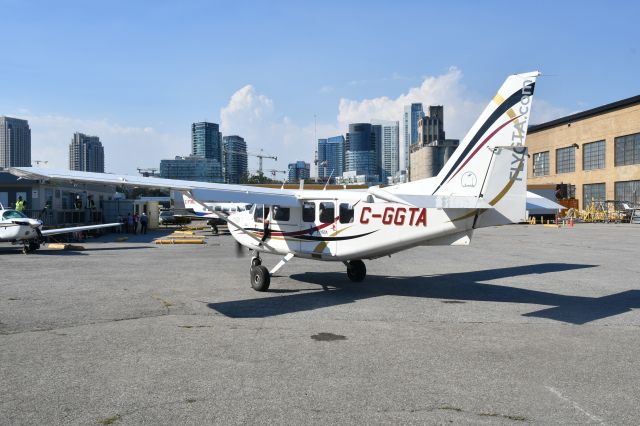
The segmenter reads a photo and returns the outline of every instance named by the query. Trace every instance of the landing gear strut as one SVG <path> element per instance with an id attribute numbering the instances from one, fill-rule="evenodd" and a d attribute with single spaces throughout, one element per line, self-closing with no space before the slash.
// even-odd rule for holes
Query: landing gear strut
<path id="1" fill-rule="evenodd" d="M 350 260 L 352 261 L 345 262 L 347 266 L 347 275 L 351 281 L 356 282 L 360 282 L 364 280 L 366 276 L 366 266 L 362 260 Z"/>
<path id="2" fill-rule="evenodd" d="M 255 256 L 251 258 L 250 274 L 251 286 L 254 290 L 263 292 L 268 290 L 270 283 L 270 277 L 274 274 L 290 260 L 294 257 L 294 253 L 287 253 L 280 261 L 270 272 L 266 267 L 262 265 L 262 261 L 258 251 Z"/>

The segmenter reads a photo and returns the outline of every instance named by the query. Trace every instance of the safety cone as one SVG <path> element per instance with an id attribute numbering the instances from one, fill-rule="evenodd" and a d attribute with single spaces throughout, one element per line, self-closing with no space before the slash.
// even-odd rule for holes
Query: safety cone
<path id="1" fill-rule="evenodd" d="M 569 225 L 569 227 L 573 227 L 574 225 L 574 219 L 572 215 L 570 218 Z"/>

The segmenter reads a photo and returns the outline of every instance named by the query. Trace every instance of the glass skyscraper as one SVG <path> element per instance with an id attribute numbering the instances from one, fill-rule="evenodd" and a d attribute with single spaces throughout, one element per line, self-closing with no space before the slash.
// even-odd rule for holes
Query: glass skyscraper
<path id="1" fill-rule="evenodd" d="M 225 182 L 232 184 L 239 184 L 242 178 L 248 174 L 248 165 L 247 146 L 245 141 L 242 137 L 235 135 L 223 136 L 223 152 L 224 160 Z"/>
<path id="2" fill-rule="evenodd" d="M 323 139 L 318 139 L 318 146 L 317 150 L 318 154 L 318 176 L 324 180 L 342 175 L 344 171 L 345 157 L 345 138 L 341 135 Z"/>
<path id="3" fill-rule="evenodd" d="M 376 130 L 380 153 L 380 176 L 381 182 L 386 183 L 388 177 L 393 177 L 399 170 L 399 121 L 372 120 L 372 124 Z"/>
<path id="4" fill-rule="evenodd" d="M 288 183 L 298 183 L 302 179 L 310 179 L 310 164 L 303 161 L 297 161 L 294 163 L 290 163 L 288 166 Z"/>
<path id="5" fill-rule="evenodd" d="M 181 157 L 178 156 L 171 160 L 167 159 L 160 161 L 160 177 L 170 179 L 207 182 L 223 183 L 224 180 L 221 163 L 217 160 L 199 156 Z"/>
<path id="6" fill-rule="evenodd" d="M 366 175 L 368 181 L 379 181 L 379 146 L 373 126 L 369 123 L 355 123 L 349 125 L 349 131 L 346 136 L 345 145 L 345 172 L 355 172 L 356 175 Z"/>
<path id="7" fill-rule="evenodd" d="M 103 173 L 105 168 L 104 163 L 104 149 L 102 144 L 97 136 L 90 136 L 76 132 L 74 135 L 69 147 L 69 170 Z"/>
<path id="8" fill-rule="evenodd" d="M 0 116 L 0 167 L 31 167 L 31 132 L 27 121 L 10 117 Z"/>
<path id="9" fill-rule="evenodd" d="M 409 169 L 409 160 L 410 146 L 414 144 L 418 143 L 418 122 L 424 115 L 423 107 L 422 103 L 413 103 L 404 107 L 403 122 L 403 133 L 404 139 L 400 151 L 399 165 L 401 170 Z"/>
<path id="10" fill-rule="evenodd" d="M 192 156 L 197 156 L 211 159 L 215 159 L 222 163 L 222 136 L 219 130 L 219 125 L 215 123 L 203 122 L 192 123 Z"/>

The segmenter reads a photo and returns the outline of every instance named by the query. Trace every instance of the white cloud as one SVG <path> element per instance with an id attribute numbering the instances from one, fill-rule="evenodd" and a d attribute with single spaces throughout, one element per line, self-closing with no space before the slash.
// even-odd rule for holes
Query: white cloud
<path id="1" fill-rule="evenodd" d="M 533 124 L 538 124 L 543 123 L 568 115 L 575 113 L 576 111 L 573 112 L 566 108 L 560 107 L 555 106 L 548 102 L 543 99 L 534 99 L 531 116 L 530 123 Z"/>
<path id="2" fill-rule="evenodd" d="M 463 74 L 458 68 L 452 68 L 442 75 L 425 77 L 421 84 L 396 97 L 380 97 L 357 100 L 341 98 L 337 106 L 337 115 L 334 120 L 320 119 L 315 123 L 311 118 L 306 122 L 296 122 L 279 110 L 275 101 L 266 95 L 258 92 L 252 85 L 245 85 L 231 95 L 226 106 L 220 109 L 221 132 L 225 135 L 237 134 L 244 137 L 250 151 L 256 152 L 263 148 L 265 153 L 278 156 L 278 161 L 265 160 L 264 169 L 286 170 L 288 163 L 299 159 L 313 163 L 317 137 L 322 138 L 346 133 L 349 123 L 360 122 L 369 122 L 374 119 L 402 121 L 403 106 L 415 102 L 422 102 L 426 109 L 429 105 L 445 105 L 445 129 L 449 138 L 462 138 L 490 99 L 480 99 L 462 84 Z M 136 167 L 158 167 L 161 159 L 188 154 L 189 149 L 188 132 L 164 131 L 149 125 L 137 127 L 128 126 L 105 119 L 81 118 L 52 114 L 39 114 L 24 108 L 18 116 L 29 120 L 32 131 L 32 159 L 49 161 L 48 167 L 66 169 L 68 165 L 68 146 L 75 131 L 99 136 L 105 147 L 106 169 L 111 172 L 136 173 Z M 544 122 L 571 113 L 566 109 L 556 107 L 543 100 L 537 99 L 533 109 L 532 123 Z M 250 157 L 250 168 L 254 170 L 258 167 L 256 157 Z"/>
<path id="3" fill-rule="evenodd" d="M 347 129 L 349 123 L 362 122 L 369 122 L 374 119 L 402 121 L 403 107 L 408 104 L 422 102 L 426 110 L 429 105 L 445 105 L 445 130 L 448 138 L 462 138 L 480 113 L 488 101 L 476 101 L 461 83 L 463 75 L 458 68 L 450 68 L 446 74 L 433 77 L 426 77 L 420 86 L 411 88 L 405 93 L 395 98 L 382 97 L 360 100 L 340 99 L 337 120 L 341 128 Z"/>
<path id="4" fill-rule="evenodd" d="M 225 135 L 237 134 L 245 138 L 249 152 L 257 152 L 263 149 L 266 154 L 278 156 L 278 161 L 264 159 L 264 169 L 286 170 L 288 163 L 298 160 L 312 162 L 316 145 L 314 133 L 314 123 L 298 124 L 289 117 L 277 112 L 274 101 L 265 95 L 258 93 L 252 85 L 246 85 L 232 94 L 227 105 L 221 109 L 220 114 L 221 132 Z M 341 133 L 336 124 L 318 123 L 317 130 L 319 137 L 328 133 L 332 135 Z M 254 172 L 257 168 L 257 161 L 254 157 L 250 157 L 250 168 Z M 276 176 L 280 179 L 284 176 L 280 174 Z"/>
<path id="5" fill-rule="evenodd" d="M 39 160 L 48 162 L 47 166 L 51 168 L 68 169 L 68 148 L 74 133 L 78 132 L 99 136 L 105 148 L 105 168 L 107 172 L 136 173 L 136 167 L 158 167 L 160 159 L 173 157 L 180 154 L 186 154 L 185 150 L 188 146 L 183 139 L 167 133 L 162 133 L 149 126 L 143 127 L 135 127 L 127 126 L 104 119 L 87 119 L 48 114 L 40 115 L 20 115 L 29 121 L 32 135 L 32 162 Z"/>

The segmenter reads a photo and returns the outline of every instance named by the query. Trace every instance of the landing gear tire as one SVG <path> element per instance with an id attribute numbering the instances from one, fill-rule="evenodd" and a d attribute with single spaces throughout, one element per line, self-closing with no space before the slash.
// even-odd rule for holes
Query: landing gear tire
<path id="1" fill-rule="evenodd" d="M 363 261 L 359 260 L 353 260 L 348 262 L 347 271 L 347 275 L 351 281 L 356 282 L 360 282 L 364 280 L 366 276 L 366 267 Z"/>
<path id="2" fill-rule="evenodd" d="M 34 252 L 40 248 L 40 244 L 36 242 L 28 242 L 30 243 L 24 245 L 22 251 L 25 255 L 30 253 Z"/>
<path id="3" fill-rule="evenodd" d="M 268 269 L 261 265 L 251 267 L 251 287 L 257 291 L 264 292 L 268 290 L 270 283 L 270 274 Z"/>

